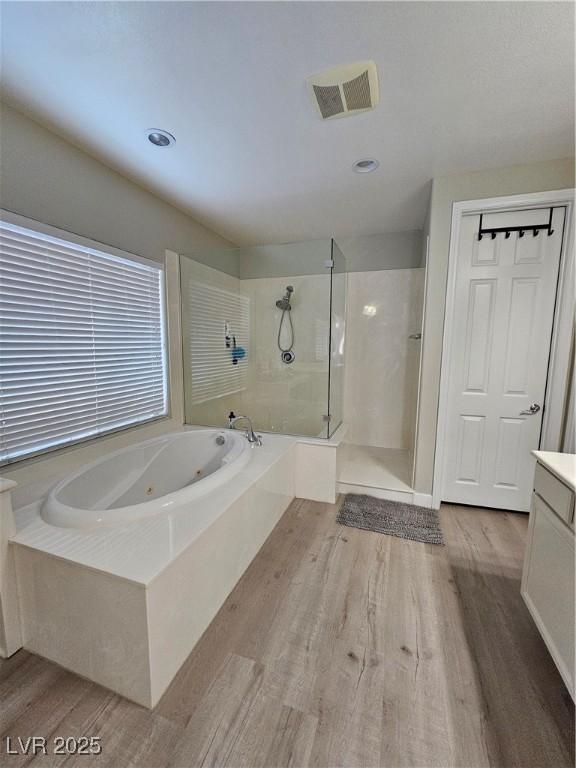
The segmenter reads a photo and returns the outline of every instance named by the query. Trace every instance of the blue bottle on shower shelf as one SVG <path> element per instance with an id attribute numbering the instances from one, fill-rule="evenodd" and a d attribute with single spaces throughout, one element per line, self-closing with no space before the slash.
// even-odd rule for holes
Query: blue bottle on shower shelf
<path id="1" fill-rule="evenodd" d="M 244 359 L 246 355 L 246 351 L 242 346 L 237 346 L 235 337 L 233 337 L 232 350 L 232 361 L 233 365 L 237 365 L 239 360 Z"/>

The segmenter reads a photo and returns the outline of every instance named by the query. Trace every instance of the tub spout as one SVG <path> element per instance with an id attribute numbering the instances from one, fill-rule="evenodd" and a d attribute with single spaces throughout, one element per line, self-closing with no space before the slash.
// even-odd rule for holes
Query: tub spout
<path id="1" fill-rule="evenodd" d="M 255 434 L 253 428 L 251 419 L 248 416 L 240 415 L 229 418 L 229 429 L 235 429 L 236 423 L 240 420 L 244 420 L 248 422 L 248 427 L 245 432 L 246 438 L 250 444 L 260 446 L 262 445 L 262 440 L 261 436 Z"/>

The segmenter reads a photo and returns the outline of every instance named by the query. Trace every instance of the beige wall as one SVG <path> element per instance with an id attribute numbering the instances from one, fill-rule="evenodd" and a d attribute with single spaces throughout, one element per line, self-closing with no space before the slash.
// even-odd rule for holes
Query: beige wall
<path id="1" fill-rule="evenodd" d="M 211 248 L 219 249 L 230 244 L 189 217 L 16 111 L 3 105 L 1 115 L 0 206 L 16 213 L 136 254 L 163 261 L 165 250 L 182 251 Z M 55 481 L 75 468 L 118 448 L 176 429 L 182 425 L 181 361 L 180 357 L 178 259 L 174 253 L 167 266 L 168 314 L 170 361 L 171 417 L 20 462 L 0 469 L 2 476 L 13 479 L 20 484 L 15 494 L 16 505 L 20 506 L 42 496 Z M 228 263 L 223 255 L 216 265 L 223 269 L 237 268 L 237 260 Z"/>
<path id="2" fill-rule="evenodd" d="M 409 230 L 349 238 L 339 237 L 336 240 L 346 260 L 347 270 L 352 273 L 367 271 L 410 269 L 422 266 L 422 230 Z"/>
<path id="3" fill-rule="evenodd" d="M 575 187 L 574 159 L 566 159 L 455 175 L 435 179 L 432 188 L 429 225 L 429 256 L 425 302 L 418 430 L 416 453 L 415 490 L 424 493 L 430 493 L 432 489 L 442 345 L 452 206 L 454 202 L 459 201 L 569 188 Z"/>
<path id="4" fill-rule="evenodd" d="M 316 240 L 241 247 L 232 252 L 217 253 L 199 250 L 182 254 L 198 262 L 217 267 L 243 280 L 325 274 L 324 262 L 329 258 L 331 246 L 329 238 Z M 374 271 L 396 269 L 409 269 L 423 266 L 422 255 L 422 233 L 419 229 L 353 237 L 339 237 L 335 240 L 336 246 L 345 258 L 347 272 Z M 216 260 L 225 257 L 230 263 L 230 269 L 217 265 Z"/>
<path id="5" fill-rule="evenodd" d="M 167 248 L 179 253 L 195 250 L 214 249 L 215 267 L 229 271 L 237 270 L 236 259 L 222 250 L 231 247 L 230 243 L 169 204 L 129 180 L 34 121 L 2 103 L 0 113 L 0 206 L 13 212 L 136 254 L 161 261 Z"/>

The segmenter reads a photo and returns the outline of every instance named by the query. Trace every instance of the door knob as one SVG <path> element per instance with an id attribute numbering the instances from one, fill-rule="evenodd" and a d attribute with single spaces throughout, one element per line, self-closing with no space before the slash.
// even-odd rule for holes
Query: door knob
<path id="1" fill-rule="evenodd" d="M 529 406 L 529 408 L 520 412 L 520 415 L 534 415 L 540 411 L 541 410 L 541 406 L 537 403 L 533 403 L 533 404 Z"/>

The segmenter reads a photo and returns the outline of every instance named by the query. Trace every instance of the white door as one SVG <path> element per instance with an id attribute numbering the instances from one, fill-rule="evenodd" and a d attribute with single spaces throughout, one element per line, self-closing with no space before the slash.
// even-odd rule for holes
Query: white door
<path id="1" fill-rule="evenodd" d="M 535 462 L 530 452 L 539 447 L 562 240 L 565 209 L 560 207 L 553 210 L 552 235 L 543 230 L 534 236 L 533 231 L 498 233 L 494 239 L 489 234 L 478 240 L 480 215 L 464 215 L 461 222 L 452 317 L 450 357 L 442 487 L 442 500 L 453 502 L 522 511 L 529 511 Z M 549 208 L 483 215 L 483 228 L 529 225 L 548 221 Z"/>

